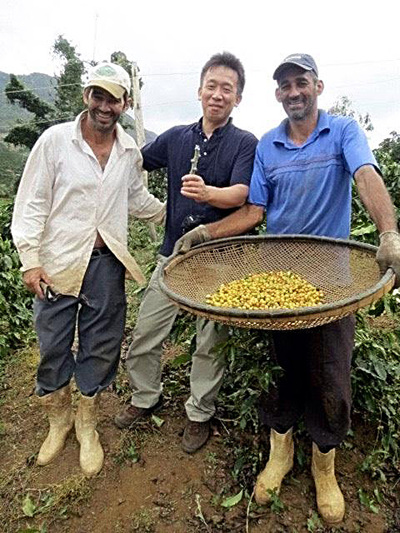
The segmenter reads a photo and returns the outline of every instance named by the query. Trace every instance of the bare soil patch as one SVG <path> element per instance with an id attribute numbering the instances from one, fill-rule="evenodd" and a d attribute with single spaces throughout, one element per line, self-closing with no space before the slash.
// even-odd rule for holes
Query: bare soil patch
<path id="1" fill-rule="evenodd" d="M 373 533 L 400 533 L 400 518 L 398 494 L 400 485 L 394 480 L 383 486 L 375 483 L 360 469 L 365 453 L 373 447 L 372 432 L 358 421 L 354 423 L 354 436 L 337 454 L 338 480 L 346 499 L 346 516 L 342 525 L 335 529 L 325 528 L 318 518 L 309 461 L 311 443 L 302 436 L 297 444 L 297 463 L 292 473 L 285 481 L 275 508 L 248 507 L 249 500 L 246 496 L 235 506 L 227 509 L 220 504 L 228 497 L 236 494 L 242 489 L 232 476 L 234 439 L 230 438 L 235 429 L 227 423 L 215 423 L 214 434 L 207 445 L 193 456 L 184 453 L 179 446 L 185 419 L 183 392 L 167 397 L 164 409 L 156 415 L 164 422 L 150 420 L 134 430 L 119 431 L 111 420 L 121 404 L 121 389 L 127 385 L 123 369 L 116 386 L 102 395 L 99 431 L 106 455 L 104 468 L 96 478 L 88 480 L 82 476 L 79 467 L 79 449 L 74 433 L 70 434 L 64 451 L 53 464 L 43 467 L 35 466 L 35 457 L 47 430 L 47 422 L 36 401 L 33 388 L 38 349 L 34 348 L 18 354 L 8 366 L 0 407 L 0 419 L 2 423 L 0 465 L 0 530 L 5 533 L 95 533 L 133 532 L 148 533 L 212 533 L 216 532 L 291 533 L 330 531 Z M 366 494 L 372 494 L 375 488 L 382 494 L 382 501 L 374 511 L 360 501 L 360 489 Z M 266 439 L 253 439 L 265 461 L 268 451 Z M 256 473 L 249 475 L 248 484 L 251 493 Z M 169 346 L 168 359 L 180 354 Z"/>

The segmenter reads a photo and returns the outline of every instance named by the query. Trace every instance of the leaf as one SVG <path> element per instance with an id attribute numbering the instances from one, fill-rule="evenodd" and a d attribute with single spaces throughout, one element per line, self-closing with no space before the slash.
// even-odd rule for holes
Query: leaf
<path id="1" fill-rule="evenodd" d="M 13 263 L 11 258 L 9 256 L 5 256 L 3 257 L 4 263 L 6 268 L 11 269 L 13 267 Z"/>
<path id="2" fill-rule="evenodd" d="M 376 229 L 375 225 L 371 224 L 371 225 L 361 227 L 356 229 L 352 229 L 351 234 L 353 236 L 357 236 L 369 234 L 373 233 Z"/>
<path id="3" fill-rule="evenodd" d="M 151 417 L 152 421 L 158 426 L 156 427 L 161 427 L 164 423 L 165 421 L 162 419 L 153 414 Z"/>
<path id="4" fill-rule="evenodd" d="M 241 500 L 243 496 L 243 488 L 237 495 L 226 498 L 220 505 L 226 508 L 230 508 L 238 504 Z"/>
<path id="5" fill-rule="evenodd" d="M 36 507 L 29 495 L 27 495 L 24 500 L 22 508 L 22 510 L 25 516 L 32 517 L 34 516 L 36 509 Z"/>
<path id="6" fill-rule="evenodd" d="M 378 377 L 383 380 L 386 380 L 387 376 L 387 373 L 384 364 L 380 361 L 376 361 L 374 365 L 374 368 L 376 372 Z"/>

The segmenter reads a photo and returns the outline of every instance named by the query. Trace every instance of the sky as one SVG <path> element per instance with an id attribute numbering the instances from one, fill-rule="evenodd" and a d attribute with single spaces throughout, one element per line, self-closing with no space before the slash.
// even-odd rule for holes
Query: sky
<path id="1" fill-rule="evenodd" d="M 71 0 L 57 3 L 52 0 L 2 0 L 0 15 L 0 71 L 17 74 L 41 72 L 51 75 L 59 71 L 60 66 L 50 52 L 57 37 L 61 34 L 73 44 L 83 60 L 109 60 L 113 51 L 121 51 L 138 64 L 144 84 L 141 94 L 145 128 L 158 133 L 174 125 L 194 122 L 202 115 L 197 96 L 200 69 L 212 54 L 226 50 L 240 58 L 246 70 L 246 84 L 241 104 L 233 113 L 234 124 L 259 136 L 275 126 L 285 117 L 282 107 L 275 101 L 272 73 L 285 56 L 299 52 L 311 54 L 316 60 L 325 89 L 319 100 L 319 108 L 328 109 L 341 95 L 350 98 L 356 111 L 370 114 L 375 130 L 368 135 L 373 148 L 393 131 L 400 131 L 400 63 L 399 24 L 400 4 L 398 0 L 384 0 L 372 2 L 367 0 L 303 1 L 268 2 L 260 0 L 230 1 L 154 0 L 107 2 L 100 0 Z"/>

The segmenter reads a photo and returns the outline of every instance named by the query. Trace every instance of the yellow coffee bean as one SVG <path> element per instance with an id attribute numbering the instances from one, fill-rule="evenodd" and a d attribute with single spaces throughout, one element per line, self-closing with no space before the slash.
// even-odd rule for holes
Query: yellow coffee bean
<path id="1" fill-rule="evenodd" d="M 206 295 L 206 302 L 211 306 L 247 309 L 294 309 L 300 307 L 306 307 L 320 305 L 323 301 L 324 296 L 323 292 L 300 276 L 290 271 L 273 271 L 250 275 L 242 279 L 223 284 L 212 294 Z"/>

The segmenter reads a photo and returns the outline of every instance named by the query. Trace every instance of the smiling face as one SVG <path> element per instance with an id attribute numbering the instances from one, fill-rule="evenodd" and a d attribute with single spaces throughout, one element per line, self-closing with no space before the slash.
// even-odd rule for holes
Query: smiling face
<path id="1" fill-rule="evenodd" d="M 242 98 L 238 94 L 238 74 L 233 69 L 223 66 L 217 66 L 209 69 L 204 76 L 201 87 L 199 88 L 198 95 L 202 105 L 203 113 L 203 118 L 208 122 L 216 127 L 222 127 L 228 120 L 233 108 L 239 104 Z"/>
<path id="2" fill-rule="evenodd" d="M 317 101 L 318 97 L 323 91 L 324 86 L 322 81 L 317 79 L 312 73 L 294 65 L 284 70 L 278 81 L 278 87 L 276 90 L 276 98 L 283 106 L 288 116 L 291 121 L 304 121 L 311 117 L 315 117 L 318 112 L 318 105 Z"/>
<path id="3" fill-rule="evenodd" d="M 84 91 L 84 101 L 88 108 L 88 124 L 96 130 L 104 133 L 108 133 L 112 131 L 121 115 L 127 108 L 127 104 L 124 98 L 118 99 L 114 98 L 110 93 L 99 87 L 90 87 Z"/>

